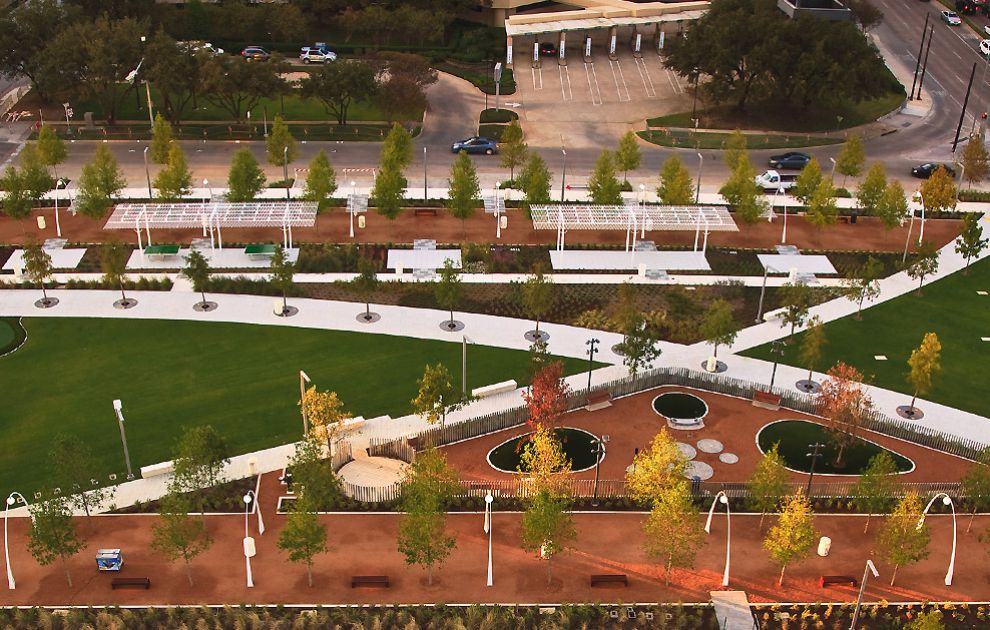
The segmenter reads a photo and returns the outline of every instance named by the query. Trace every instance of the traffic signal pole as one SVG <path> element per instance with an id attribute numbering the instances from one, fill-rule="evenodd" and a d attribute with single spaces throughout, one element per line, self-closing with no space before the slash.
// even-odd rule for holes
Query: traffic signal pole
<path id="1" fill-rule="evenodd" d="M 976 63 L 974 62 L 973 64 L 966 94 L 962 108 L 952 148 L 953 154 L 956 150 L 961 129 L 964 119 L 975 75 Z"/>
<path id="2" fill-rule="evenodd" d="M 916 84 L 918 77 L 919 68 L 921 64 L 921 58 L 925 43 L 925 36 L 928 29 L 928 25 L 930 14 L 926 14 L 925 23 L 922 30 L 922 38 L 916 61 L 916 68 L 915 68 L 911 91 L 909 95 L 909 100 L 913 100 Z"/>

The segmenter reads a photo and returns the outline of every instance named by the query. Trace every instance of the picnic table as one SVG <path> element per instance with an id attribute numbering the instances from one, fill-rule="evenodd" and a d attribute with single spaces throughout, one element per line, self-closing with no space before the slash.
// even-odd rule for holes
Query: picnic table
<path id="1" fill-rule="evenodd" d="M 252 244 L 245 247 L 244 252 L 249 258 L 256 259 L 270 257 L 274 255 L 276 251 L 276 245 L 272 244 Z"/>
<path id="2" fill-rule="evenodd" d="M 144 248 L 144 254 L 150 258 L 163 260 L 169 258 L 177 256 L 180 248 L 178 245 L 149 245 Z"/>

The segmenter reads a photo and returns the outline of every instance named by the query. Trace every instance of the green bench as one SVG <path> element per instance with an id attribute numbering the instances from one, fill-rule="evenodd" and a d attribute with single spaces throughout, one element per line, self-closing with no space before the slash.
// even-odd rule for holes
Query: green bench
<path id="1" fill-rule="evenodd" d="M 277 246 L 273 244 L 252 244 L 245 247 L 244 252 L 249 258 L 254 259 L 267 258 L 272 256 L 275 254 Z"/>
<path id="2" fill-rule="evenodd" d="M 180 249 L 179 245 L 149 245 L 144 248 L 144 254 L 150 258 L 161 260 L 177 256 Z"/>

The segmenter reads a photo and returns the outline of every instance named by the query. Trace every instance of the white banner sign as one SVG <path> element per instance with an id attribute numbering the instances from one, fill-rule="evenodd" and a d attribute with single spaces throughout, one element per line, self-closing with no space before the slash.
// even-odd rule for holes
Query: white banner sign
<path id="1" fill-rule="evenodd" d="M 638 33 L 637 32 L 635 39 L 635 44 L 634 51 L 638 53 L 639 52 L 641 51 L 641 45 L 642 35 Z"/>
<path id="2" fill-rule="evenodd" d="M 586 58 L 591 56 L 591 51 L 592 41 L 590 37 L 586 38 L 585 50 L 585 54 Z"/>
<path id="3" fill-rule="evenodd" d="M 616 48 L 616 35 L 612 35 L 610 39 L 609 52 L 609 53 L 614 55 Z"/>

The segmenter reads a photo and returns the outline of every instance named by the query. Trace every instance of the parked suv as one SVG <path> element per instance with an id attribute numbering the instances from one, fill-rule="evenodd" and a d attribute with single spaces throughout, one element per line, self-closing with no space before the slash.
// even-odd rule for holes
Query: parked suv
<path id="1" fill-rule="evenodd" d="M 302 47 L 300 52 L 299 59 L 306 63 L 324 63 L 328 61 L 335 61 L 337 58 L 337 54 L 330 50 L 327 44 L 322 42 L 318 42 L 313 46 Z"/>
<path id="2" fill-rule="evenodd" d="M 262 47 L 254 46 L 250 46 L 243 49 L 240 54 L 245 60 L 250 61 L 256 60 L 259 61 L 268 61 L 272 54 Z"/>

